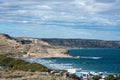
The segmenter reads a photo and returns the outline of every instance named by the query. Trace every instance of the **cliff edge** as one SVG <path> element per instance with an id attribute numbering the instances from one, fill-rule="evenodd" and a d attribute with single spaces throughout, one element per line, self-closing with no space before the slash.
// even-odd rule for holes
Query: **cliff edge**
<path id="1" fill-rule="evenodd" d="M 26 37 L 17 37 L 19 38 L 12 37 L 6 34 L 0 34 L 0 54 L 4 54 L 14 57 L 33 57 L 38 58 L 53 57 L 69 57 L 69 54 L 68 56 L 67 51 L 65 47 L 59 46 L 55 46 L 51 45 L 48 43 L 39 39 Z"/>
<path id="2" fill-rule="evenodd" d="M 103 40 L 89 39 L 58 39 L 52 38 L 54 39 L 42 39 L 42 41 L 44 41 L 52 45 L 56 45 L 55 46 L 57 45 L 62 46 L 69 48 L 120 48 L 120 41 L 113 41 Z"/>
<path id="3" fill-rule="evenodd" d="M 37 38 L 23 37 L 12 37 L 6 34 L 0 34 L 0 54 L 5 54 L 10 56 L 21 57 L 34 57 L 38 58 L 53 57 L 70 57 L 67 52 L 68 52 L 67 49 L 76 48 L 120 48 L 120 41 L 109 41 L 101 40 L 79 39 L 41 39 Z"/>

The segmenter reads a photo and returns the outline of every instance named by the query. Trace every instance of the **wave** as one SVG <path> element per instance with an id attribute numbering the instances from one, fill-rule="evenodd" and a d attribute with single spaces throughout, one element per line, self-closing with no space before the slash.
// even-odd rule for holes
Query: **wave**
<path id="1" fill-rule="evenodd" d="M 91 59 L 101 59 L 103 57 L 87 57 L 83 56 L 80 58 Z"/>
<path id="2" fill-rule="evenodd" d="M 65 63 L 60 63 L 60 64 L 55 61 L 57 60 L 50 60 L 42 59 L 28 58 L 24 58 L 26 59 L 22 59 L 28 62 L 32 63 L 36 62 L 35 63 L 41 64 L 49 68 L 54 69 L 67 70 L 65 69 L 73 68 L 72 64 L 68 63 L 67 64 Z"/>
<path id="3" fill-rule="evenodd" d="M 64 62 L 66 63 L 62 62 L 60 64 L 57 60 L 53 59 L 48 59 L 34 58 L 25 58 L 22 60 L 24 60 L 31 63 L 36 63 L 41 64 L 49 68 L 54 69 L 66 70 L 71 68 L 75 68 L 75 67 L 74 63 L 68 63 Z M 73 59 L 82 59 L 80 58 L 89 59 L 100 59 L 103 57 L 93 57 L 81 56 L 78 56 L 70 58 Z"/>
<path id="4" fill-rule="evenodd" d="M 80 58 L 89 59 L 101 59 L 103 57 L 94 57 L 82 56 L 74 56 L 76 57 L 71 57 L 71 59 L 82 59 Z"/>

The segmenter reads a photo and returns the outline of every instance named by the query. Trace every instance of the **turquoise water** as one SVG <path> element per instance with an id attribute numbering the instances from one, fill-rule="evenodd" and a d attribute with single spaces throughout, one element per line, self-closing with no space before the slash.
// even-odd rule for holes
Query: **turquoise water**
<path id="1" fill-rule="evenodd" d="M 81 56 L 81 58 L 76 60 L 73 60 L 73 62 L 75 62 L 74 66 L 76 67 L 80 67 L 87 70 L 100 71 L 104 72 L 104 71 L 112 73 L 120 73 L 120 49 L 80 49 L 78 50 L 71 50 L 69 51 L 71 55 L 75 56 L 79 56 L 77 55 Z"/>
<path id="2" fill-rule="evenodd" d="M 30 58 L 32 59 L 24 59 L 31 62 L 35 62 L 40 63 L 51 68 L 61 69 L 76 68 L 82 68 L 84 70 L 92 71 L 101 72 L 116 73 L 120 73 L 120 49 L 75 49 L 77 50 L 73 49 L 75 50 L 69 50 L 69 54 L 73 56 L 73 58 L 55 58 L 41 59 L 37 58 L 39 59 Z"/>

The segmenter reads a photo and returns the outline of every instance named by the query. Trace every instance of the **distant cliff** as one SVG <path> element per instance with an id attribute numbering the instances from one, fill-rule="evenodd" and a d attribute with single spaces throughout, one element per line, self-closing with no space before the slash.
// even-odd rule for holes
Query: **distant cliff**
<path id="1" fill-rule="evenodd" d="M 69 48 L 120 48 L 120 41 L 111 41 L 99 40 L 85 39 L 41 39 L 41 40 L 46 42 L 52 45 L 56 45 L 55 46 L 57 45 L 62 46 Z"/>

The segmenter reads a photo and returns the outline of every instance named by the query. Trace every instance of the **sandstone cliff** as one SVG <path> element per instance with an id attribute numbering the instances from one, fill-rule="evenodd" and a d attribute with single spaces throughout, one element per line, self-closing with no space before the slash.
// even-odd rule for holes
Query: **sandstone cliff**
<path id="1" fill-rule="evenodd" d="M 0 52 L 1 54 L 5 54 L 10 55 L 16 57 L 41 57 L 39 58 L 44 57 L 68 57 L 68 54 L 66 53 L 66 49 L 65 47 L 57 46 L 50 45 L 50 44 L 46 42 L 39 39 L 24 37 L 15 38 L 5 34 L 0 34 Z"/>

